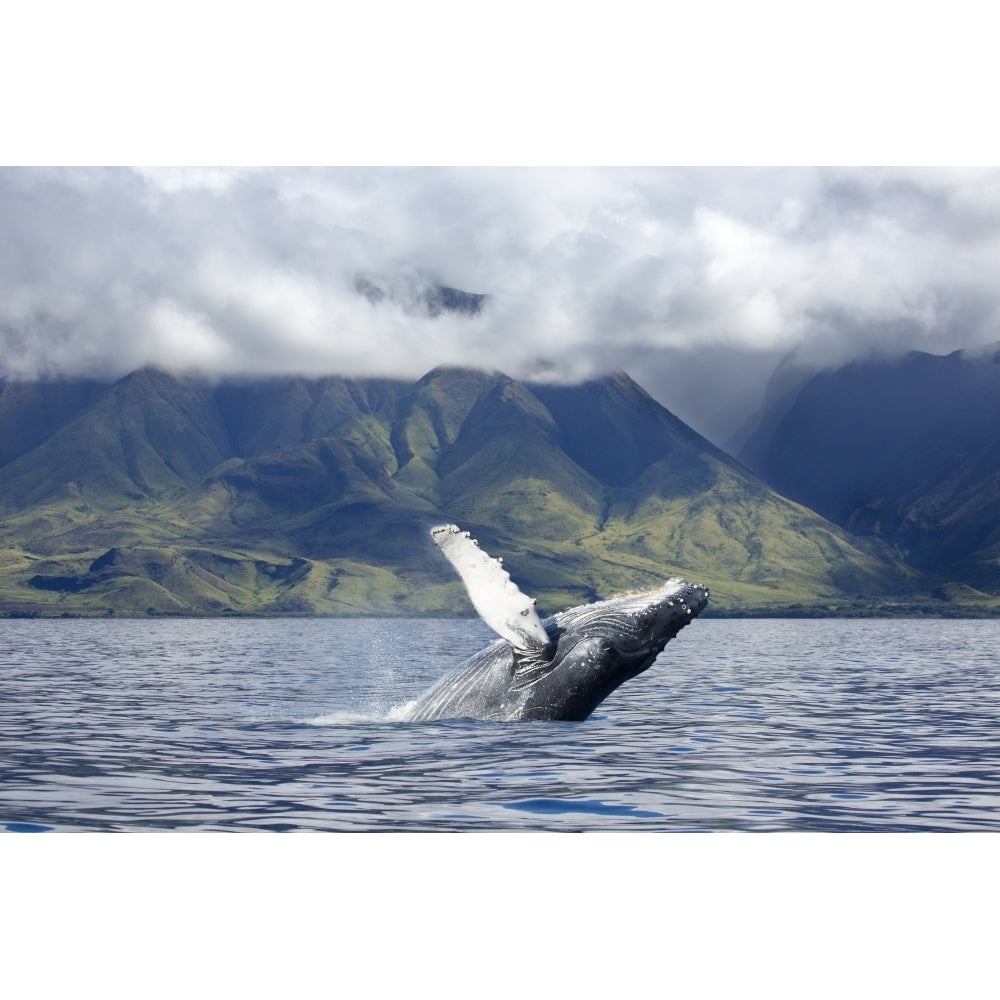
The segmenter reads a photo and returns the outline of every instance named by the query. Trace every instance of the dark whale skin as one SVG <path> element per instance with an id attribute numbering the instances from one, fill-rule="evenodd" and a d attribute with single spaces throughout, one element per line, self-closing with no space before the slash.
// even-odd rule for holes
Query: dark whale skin
<path id="1" fill-rule="evenodd" d="M 404 719 L 415 722 L 462 718 L 489 721 L 553 720 L 584 721 L 613 690 L 650 667 L 669 641 L 708 605 L 709 592 L 705 587 L 674 577 L 657 590 L 598 602 L 564 611 L 542 623 L 551 643 L 545 651 L 518 650 L 501 638 L 478 652 L 426 692 L 406 711 Z"/>

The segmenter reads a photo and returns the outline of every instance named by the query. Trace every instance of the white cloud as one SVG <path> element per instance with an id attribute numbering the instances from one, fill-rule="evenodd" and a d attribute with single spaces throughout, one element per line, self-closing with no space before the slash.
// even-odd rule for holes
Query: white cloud
<path id="1" fill-rule="evenodd" d="M 204 314 L 192 312 L 170 299 L 163 299 L 152 304 L 147 311 L 146 334 L 146 349 L 160 356 L 173 356 L 179 360 L 179 367 L 192 367 L 198 369 L 217 370 L 235 361 L 230 347 Z"/>
<path id="2" fill-rule="evenodd" d="M 53 371 L 118 373 L 144 363 L 219 371 L 418 375 L 441 363 L 495 366 L 519 377 L 545 373 L 580 378 L 614 366 L 628 369 L 685 419 L 719 437 L 733 426 L 780 354 L 797 346 L 801 357 L 833 362 L 873 347 L 947 350 L 999 339 L 1000 172 L 988 170 L 710 169 L 252 169 L 34 170 L 0 170 L 0 372 L 21 377 Z M 422 294 L 435 283 L 491 296 L 481 315 L 428 315 Z M 378 283 L 388 294 L 374 304 L 358 292 L 359 277 Z M 708 393 L 704 381 L 714 375 L 719 390 Z"/>

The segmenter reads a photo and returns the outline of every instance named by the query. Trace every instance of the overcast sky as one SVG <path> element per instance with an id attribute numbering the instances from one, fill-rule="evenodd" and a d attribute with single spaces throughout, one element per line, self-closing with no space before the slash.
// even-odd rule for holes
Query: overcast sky
<path id="1" fill-rule="evenodd" d="M 574 379 L 623 368 L 696 429 L 720 441 L 757 402 L 772 366 L 794 348 L 803 360 L 832 363 L 876 349 L 945 351 L 1000 340 L 1000 172 L 980 169 L 430 169 L 8 169 L 0 172 L 0 367 L 9 378 L 61 373 L 121 374 L 144 364 L 215 373 L 277 373 L 419 376 L 438 364 L 496 367 L 515 377 Z M 479 315 L 428 315 L 421 292 L 435 283 L 490 296 Z M 381 288 L 385 296 L 376 303 L 358 292 L 359 280 Z"/>

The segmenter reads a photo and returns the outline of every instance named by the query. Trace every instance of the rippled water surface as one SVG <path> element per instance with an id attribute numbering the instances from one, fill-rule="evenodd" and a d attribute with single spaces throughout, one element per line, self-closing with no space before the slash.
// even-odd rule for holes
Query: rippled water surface
<path id="1" fill-rule="evenodd" d="M 15 830 L 618 830 L 1000 830 L 1000 621 L 699 620 L 679 635 L 647 673 L 621 687 L 583 723 L 392 722 L 392 712 L 492 638 L 481 621 L 267 619 L 263 620 L 11 620 L 0 624 L 0 829 Z"/>

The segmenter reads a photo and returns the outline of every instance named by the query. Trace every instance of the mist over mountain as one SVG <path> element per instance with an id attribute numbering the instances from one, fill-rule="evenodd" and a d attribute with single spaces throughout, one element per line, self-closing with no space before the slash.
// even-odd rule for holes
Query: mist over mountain
<path id="1" fill-rule="evenodd" d="M 1000 233 L 1000 173 L 994 168 L 166 168 L 0 168 L 0 378 L 116 378 L 147 366 L 224 378 L 336 372 L 350 378 L 389 377 L 414 382 L 435 365 L 499 369 L 520 380 L 575 383 L 624 370 L 683 421 L 722 447 L 759 403 L 773 367 L 790 352 L 817 368 L 866 356 L 870 350 L 943 352 L 995 341 L 1000 308 L 995 249 Z"/>
<path id="2" fill-rule="evenodd" d="M 472 531 L 546 612 L 615 593 L 657 586 L 670 575 L 683 575 L 711 586 L 716 612 L 865 610 L 918 599 L 921 578 L 877 540 L 859 541 L 805 508 L 780 497 L 749 471 L 688 427 L 621 372 L 574 386 L 521 383 L 497 371 L 437 368 L 418 380 L 279 377 L 210 379 L 175 376 L 147 367 L 110 384 L 61 380 L 0 385 L 6 453 L 0 472 L 0 609 L 3 613 L 450 613 L 468 608 L 460 585 L 426 537 L 431 525 L 451 520 Z"/>
<path id="3" fill-rule="evenodd" d="M 805 504 L 854 534 L 886 540 L 915 567 L 937 576 L 945 586 L 956 581 L 993 594 L 1000 592 L 1000 378 L 1000 344 L 988 349 L 954 352 L 944 357 L 915 351 L 900 358 L 872 358 L 814 374 L 785 393 L 775 393 L 759 427 L 739 453 L 741 459 L 781 493 Z"/>

